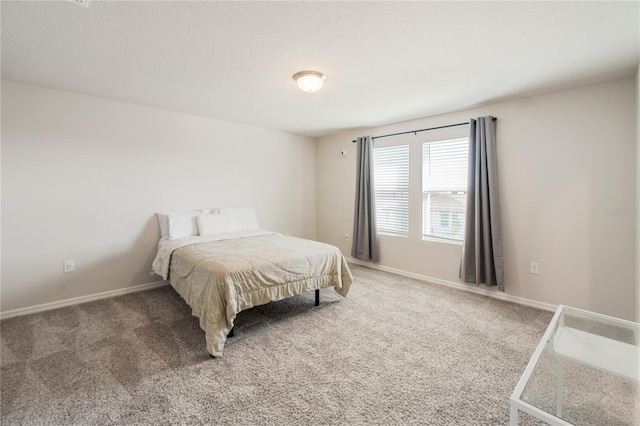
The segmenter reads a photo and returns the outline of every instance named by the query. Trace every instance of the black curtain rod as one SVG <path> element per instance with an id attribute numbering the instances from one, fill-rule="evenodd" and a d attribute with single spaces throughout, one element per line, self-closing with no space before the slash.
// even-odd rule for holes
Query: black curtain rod
<path id="1" fill-rule="evenodd" d="M 469 121 L 465 122 L 454 124 L 435 127 L 416 130 L 402 132 L 384 135 L 372 137 L 372 139 L 376 139 L 381 138 L 394 136 L 413 133 L 416 134 L 419 132 L 421 132 L 440 129 L 465 125 L 469 125 Z M 495 117 L 493 117 L 493 121 L 495 121 L 498 119 Z M 357 142 L 357 140 L 352 140 L 353 143 Z"/>

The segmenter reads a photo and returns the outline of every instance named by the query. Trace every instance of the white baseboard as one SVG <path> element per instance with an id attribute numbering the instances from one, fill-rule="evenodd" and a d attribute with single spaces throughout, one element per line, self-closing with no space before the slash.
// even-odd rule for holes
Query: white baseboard
<path id="1" fill-rule="evenodd" d="M 485 288 L 459 283 L 444 280 L 405 271 L 364 261 L 348 257 L 347 261 L 354 264 L 384 271 L 407 277 L 429 282 L 453 288 L 459 290 L 470 292 L 487 296 L 506 301 L 520 304 L 548 311 L 555 312 L 557 308 L 557 305 L 550 304 L 507 294 L 503 292 L 497 291 L 497 288 Z"/>
<path id="2" fill-rule="evenodd" d="M 95 294 L 42 304 L 24 308 L 15 309 L 0 313 L 0 320 L 45 311 L 88 302 L 147 290 L 167 285 L 169 283 L 165 281 L 158 281 L 150 283 L 138 285 L 131 287 L 103 292 Z"/>
<path id="3" fill-rule="evenodd" d="M 348 262 L 362 266 L 380 270 L 411 278 L 429 282 L 453 288 L 459 290 L 470 292 L 483 295 L 510 302 L 521 304 L 548 311 L 555 311 L 558 306 L 507 294 L 496 290 L 471 286 L 409 272 L 398 269 L 371 263 L 352 258 L 347 258 Z M 0 320 L 64 307 L 88 302 L 137 292 L 168 285 L 166 281 L 155 282 L 84 296 L 12 310 L 0 313 Z"/>

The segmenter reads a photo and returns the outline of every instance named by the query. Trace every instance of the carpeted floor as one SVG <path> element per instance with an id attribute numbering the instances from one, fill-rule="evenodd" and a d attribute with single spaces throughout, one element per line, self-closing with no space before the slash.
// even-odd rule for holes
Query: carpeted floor
<path id="1" fill-rule="evenodd" d="M 189 308 L 169 286 L 153 290 L 1 321 L 1 424 L 92 424 L 329 425 L 414 424 L 437 425 L 508 425 L 509 398 L 548 323 L 552 313 L 352 265 L 355 281 L 347 298 L 339 296 L 331 289 L 323 290 L 321 306 L 314 307 L 313 292 L 242 312 L 236 320 L 236 336 L 227 342 L 224 358 L 212 359 L 205 349 L 204 335 Z"/>

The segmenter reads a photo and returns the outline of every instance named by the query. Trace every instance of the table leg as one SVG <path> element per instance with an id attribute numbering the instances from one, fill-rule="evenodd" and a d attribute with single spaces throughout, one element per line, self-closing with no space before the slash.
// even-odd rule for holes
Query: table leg
<path id="1" fill-rule="evenodd" d="M 516 405 L 512 403 L 511 402 L 510 411 L 510 426 L 518 426 L 519 422 L 519 411 Z"/>
<path id="2" fill-rule="evenodd" d="M 563 401 L 563 378 L 564 370 L 563 365 L 563 361 L 560 357 L 558 360 L 557 367 L 556 390 L 557 397 L 556 400 L 556 416 L 562 419 L 562 415 L 563 407 L 562 409 Z"/>

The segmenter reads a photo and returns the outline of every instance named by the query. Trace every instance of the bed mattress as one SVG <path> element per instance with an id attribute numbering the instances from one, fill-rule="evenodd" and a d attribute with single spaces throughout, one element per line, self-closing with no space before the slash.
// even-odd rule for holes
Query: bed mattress
<path id="1" fill-rule="evenodd" d="M 199 318 L 201 328 L 205 331 L 207 348 L 211 355 L 221 358 L 227 336 L 233 327 L 235 317 L 241 310 L 321 288 L 334 287 L 339 294 L 346 296 L 352 281 L 352 276 L 346 261 L 337 247 L 328 244 L 272 233 L 262 233 L 258 235 L 250 235 L 212 241 L 193 242 L 171 250 L 168 278 L 171 284 L 190 306 L 194 315 Z"/>

